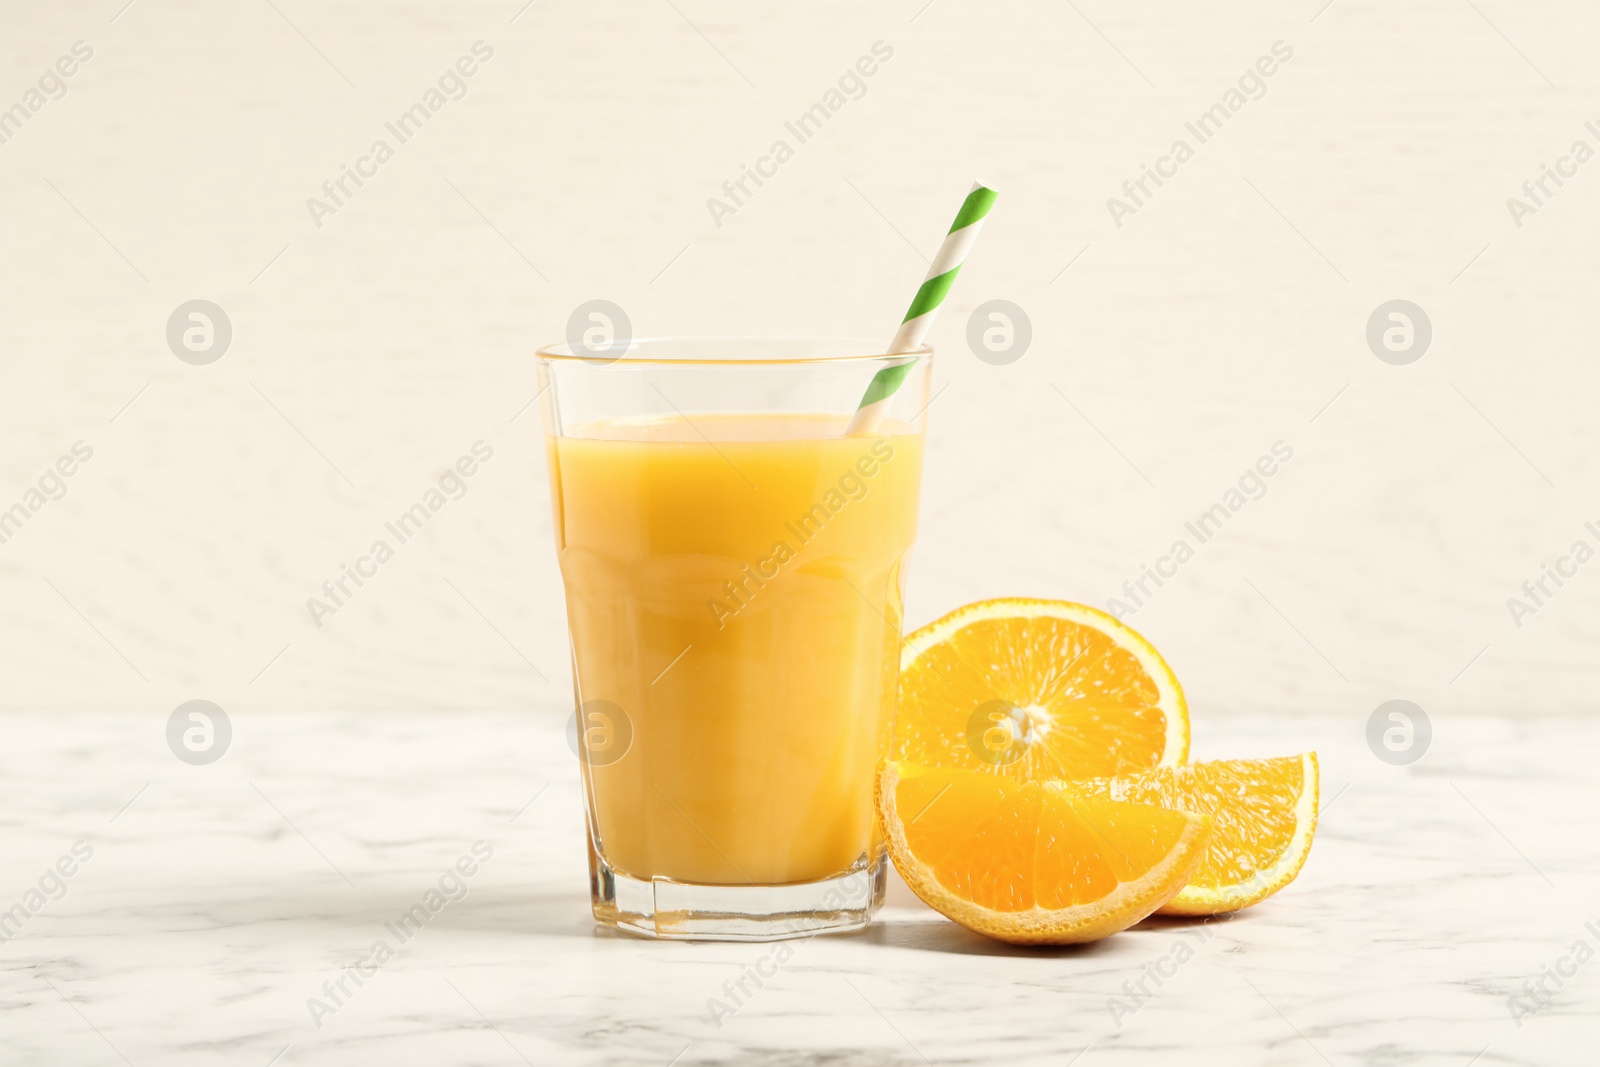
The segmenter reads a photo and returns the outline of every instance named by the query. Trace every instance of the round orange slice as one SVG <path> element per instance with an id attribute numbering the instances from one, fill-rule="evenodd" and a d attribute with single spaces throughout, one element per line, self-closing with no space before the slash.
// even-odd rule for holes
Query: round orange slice
<path id="1" fill-rule="evenodd" d="M 932 908 L 968 929 L 999 940 L 1021 944 L 1085 942 L 1112 935 L 1149 915 L 1182 889 L 1205 858 L 1210 819 L 1203 815 L 1067 791 L 979 771 L 926 767 L 884 760 L 878 773 L 877 802 L 891 859 L 912 891 Z"/>
<path id="2" fill-rule="evenodd" d="M 924 765 L 975 770 L 1031 781 L 1137 774 L 1182 763 L 1190 746 L 1187 706 L 1176 676 L 1152 645 L 1131 628 L 1098 609 L 1070 602 L 1008 598 L 970 604 L 909 635 L 902 648 L 897 721 L 891 757 Z"/>
<path id="3" fill-rule="evenodd" d="M 1209 815 L 1214 823 L 1207 856 L 1189 884 L 1159 909 L 1163 915 L 1202 915 L 1232 912 L 1262 901 L 1290 883 L 1299 873 L 1309 852 L 1317 825 L 1320 769 L 1314 751 L 1295 756 L 1260 760 L 1222 760 L 1162 769 L 1145 776 L 1068 783 L 1055 787 L 1081 799 L 1091 797 L 1156 805 Z"/>

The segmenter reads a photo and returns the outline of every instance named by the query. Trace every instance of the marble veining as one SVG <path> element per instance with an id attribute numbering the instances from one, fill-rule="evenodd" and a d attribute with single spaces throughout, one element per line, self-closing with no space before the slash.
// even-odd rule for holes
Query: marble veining
<path id="1" fill-rule="evenodd" d="M 0 909 L 23 903 L 27 918 L 0 947 L 0 1064 L 84 1064 L 675 1064 L 1143 1063 L 1174 1053 L 1196 1064 L 1588 1064 L 1600 1034 L 1600 962 L 1584 955 L 1600 948 L 1600 899 L 1592 849 L 1600 807 L 1592 765 L 1600 724 L 1579 718 L 1454 718 L 1437 721 L 1432 750 L 1411 768 L 1390 767 L 1371 756 L 1357 718 L 1226 717 L 1197 724 L 1197 757 L 1319 749 L 1325 774 L 1320 834 L 1302 878 L 1275 899 L 1237 916 L 1202 924 L 1154 920 L 1094 946 L 1030 951 L 985 941 L 927 911 L 896 881 L 880 920 L 865 933 L 775 945 L 654 943 L 596 930 L 588 913 L 576 768 L 556 714 L 239 715 L 229 753 L 209 767 L 173 759 L 157 716 L 14 715 L 0 764 Z M 80 842 L 72 876 L 47 877 Z"/>

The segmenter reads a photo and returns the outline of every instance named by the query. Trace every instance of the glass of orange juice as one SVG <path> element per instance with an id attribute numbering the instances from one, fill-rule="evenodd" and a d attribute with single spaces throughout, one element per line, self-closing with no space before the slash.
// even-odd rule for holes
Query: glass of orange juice
<path id="1" fill-rule="evenodd" d="M 882 354 L 882 344 L 829 339 L 722 338 L 619 342 L 598 354 L 580 345 L 551 346 L 538 353 L 558 556 L 565 589 L 577 708 L 572 725 L 584 786 L 594 915 L 604 925 L 662 938 L 766 940 L 862 927 L 882 900 L 886 867 L 873 804 L 874 771 L 896 704 L 906 561 L 916 530 L 931 350 L 924 347 L 874 430 L 847 435 L 849 420 L 874 374 L 907 358 Z"/>

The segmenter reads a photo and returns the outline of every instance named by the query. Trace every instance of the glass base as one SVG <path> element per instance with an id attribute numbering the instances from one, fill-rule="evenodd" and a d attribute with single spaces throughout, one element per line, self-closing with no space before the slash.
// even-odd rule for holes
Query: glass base
<path id="1" fill-rule="evenodd" d="M 882 848 L 839 876 L 809 883 L 777 885 L 696 885 L 661 878 L 645 881 L 615 871 L 590 847 L 593 912 L 598 923 L 619 930 L 656 939 L 765 942 L 863 929 L 884 900 L 887 864 Z"/>

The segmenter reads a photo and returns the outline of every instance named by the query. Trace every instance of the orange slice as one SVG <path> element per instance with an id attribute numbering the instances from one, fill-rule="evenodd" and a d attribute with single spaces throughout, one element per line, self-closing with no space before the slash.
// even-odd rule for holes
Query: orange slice
<path id="1" fill-rule="evenodd" d="M 1085 795 L 978 771 L 925 767 L 885 760 L 879 770 L 877 801 L 891 858 L 909 887 L 929 906 L 970 930 L 1011 943 L 1074 943 L 1099 939 L 1122 930 L 1153 912 L 1182 888 L 1205 858 L 1210 819 L 1203 815 Z"/>
<path id="2" fill-rule="evenodd" d="M 1290 883 L 1301 870 L 1312 844 L 1318 816 L 1319 766 L 1314 751 L 1295 756 L 1260 760 L 1222 760 L 1160 770 L 1147 776 L 1069 783 L 1054 787 L 1078 799 L 1096 798 L 1149 804 L 1210 815 L 1214 824 L 1207 855 L 1191 882 L 1159 910 L 1167 915 L 1201 915 L 1231 912 L 1262 901 Z"/>
<path id="3" fill-rule="evenodd" d="M 1129 775 L 1180 764 L 1190 746 L 1187 706 L 1176 676 L 1152 645 L 1136 632 L 1104 612 L 1076 603 L 1008 598 L 970 604 L 909 635 L 902 648 L 897 723 L 891 757 L 930 766 L 979 770 L 1029 781 Z"/>

